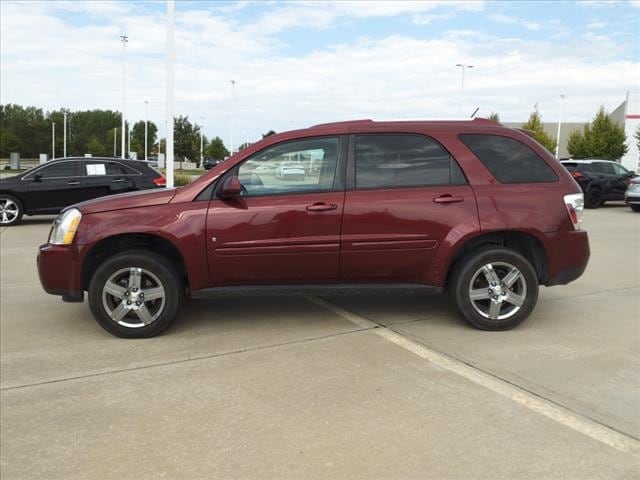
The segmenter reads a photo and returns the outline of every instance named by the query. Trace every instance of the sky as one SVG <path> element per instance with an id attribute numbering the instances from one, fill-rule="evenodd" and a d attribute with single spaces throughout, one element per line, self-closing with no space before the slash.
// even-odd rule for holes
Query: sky
<path id="1" fill-rule="evenodd" d="M 204 126 L 205 136 L 221 136 L 228 145 L 231 132 L 232 95 L 235 99 L 234 145 L 258 139 L 267 130 L 284 131 L 327 122 L 352 119 L 467 118 L 478 108 L 478 117 L 498 112 L 502 121 L 524 121 L 537 104 L 544 121 L 557 122 L 562 109 L 563 121 L 589 121 L 601 105 L 612 111 L 624 100 L 627 91 L 640 91 L 640 1 L 424 1 L 315 1 L 262 1 L 176 1 L 175 32 L 175 111 Z M 120 35 L 129 36 L 126 54 L 126 113 L 130 122 L 144 119 L 144 100 L 148 101 L 148 115 L 164 137 L 166 94 L 166 3 L 161 1 L 0 1 L 0 102 L 36 106 L 48 110 L 122 109 L 123 50 Z M 464 95 L 461 99 L 462 69 L 455 64 L 474 65 L 465 71 Z M 231 80 L 236 82 L 233 96 Z"/>

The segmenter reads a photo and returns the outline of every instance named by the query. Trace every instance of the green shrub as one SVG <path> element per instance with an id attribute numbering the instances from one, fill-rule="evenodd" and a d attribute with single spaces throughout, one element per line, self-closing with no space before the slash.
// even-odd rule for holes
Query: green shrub
<path id="1" fill-rule="evenodd" d="M 187 185 L 192 182 L 191 181 L 191 177 L 189 175 L 181 173 L 175 173 L 174 176 L 174 186 L 182 186 Z"/>

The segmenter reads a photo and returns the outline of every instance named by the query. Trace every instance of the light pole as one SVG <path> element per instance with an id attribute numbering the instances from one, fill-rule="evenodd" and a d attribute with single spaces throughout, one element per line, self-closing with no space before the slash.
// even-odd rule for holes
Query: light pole
<path id="1" fill-rule="evenodd" d="M 559 153 L 560 139 L 561 129 L 563 110 L 563 102 L 565 95 L 561 93 L 560 98 L 560 112 L 557 131 L 557 141 L 556 145 L 555 154 L 556 159 L 559 159 Z"/>
<path id="2" fill-rule="evenodd" d="M 461 117 L 462 115 L 463 110 L 464 94 L 464 87 L 465 73 L 465 69 L 470 68 L 468 69 L 474 68 L 474 65 L 462 64 L 456 64 L 456 67 L 460 67 L 462 75 L 461 76 L 461 85 L 460 98 L 460 102 L 459 111 Z"/>
<path id="3" fill-rule="evenodd" d="M 55 122 L 52 122 L 52 159 L 55 159 Z"/>
<path id="4" fill-rule="evenodd" d="M 117 127 L 115 127 L 114 129 L 114 133 L 113 150 L 113 157 L 115 158 L 117 155 Z"/>
<path id="5" fill-rule="evenodd" d="M 167 127 L 166 140 L 166 187 L 170 188 L 174 186 L 174 66 L 175 62 L 174 41 L 175 0 L 167 0 L 166 50 L 166 123 Z"/>
<path id="6" fill-rule="evenodd" d="M 144 101 L 145 105 L 145 138 L 144 155 L 145 161 L 148 160 L 148 101 L 146 100 Z"/>
<path id="7" fill-rule="evenodd" d="M 200 167 L 203 167 L 204 163 L 203 148 L 203 137 L 204 121 L 204 117 L 200 117 L 202 125 L 201 124 L 200 131 Z"/>
<path id="8" fill-rule="evenodd" d="M 232 156 L 234 152 L 234 134 L 235 112 L 235 89 L 236 81 L 231 79 L 232 97 L 232 102 L 231 121 L 230 144 L 230 156 Z"/>
<path id="9" fill-rule="evenodd" d="M 63 123 L 63 157 L 67 157 L 67 115 L 66 110 L 63 115 L 64 120 Z"/>
<path id="10" fill-rule="evenodd" d="M 125 159 L 125 136 L 126 128 L 125 124 L 126 112 L 126 45 L 128 42 L 128 36 L 122 35 L 120 37 L 123 49 L 122 52 L 122 62 L 123 60 L 122 69 L 122 121 L 121 152 L 121 158 Z"/>
<path id="11" fill-rule="evenodd" d="M 129 127 L 128 134 L 128 143 L 127 154 L 127 158 L 130 158 L 131 154 L 131 130 Z"/>

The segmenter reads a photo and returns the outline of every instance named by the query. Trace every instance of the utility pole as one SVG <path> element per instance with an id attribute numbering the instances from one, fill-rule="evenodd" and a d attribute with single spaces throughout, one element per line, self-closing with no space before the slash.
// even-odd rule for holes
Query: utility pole
<path id="1" fill-rule="evenodd" d="M 232 102 L 231 121 L 230 144 L 230 156 L 232 156 L 234 152 L 234 134 L 235 112 L 235 89 L 236 81 L 231 79 L 232 95 Z"/>
<path id="2" fill-rule="evenodd" d="M 563 109 L 563 102 L 565 95 L 561 93 L 560 98 L 560 112 L 557 131 L 557 141 L 556 145 L 555 154 L 556 159 L 559 159 L 559 154 L 560 138 L 562 121 Z"/>
<path id="3" fill-rule="evenodd" d="M 144 155 L 145 161 L 148 160 L 148 101 L 146 100 L 144 101 L 145 105 L 145 138 Z"/>
<path id="4" fill-rule="evenodd" d="M 461 67 L 461 74 L 462 72 L 461 81 L 460 100 L 459 113 L 462 118 L 462 116 L 464 99 L 464 89 L 465 73 L 465 69 L 470 68 L 468 69 L 474 68 L 474 65 L 462 64 L 456 64 L 456 67 Z"/>
<path id="5" fill-rule="evenodd" d="M 128 42 L 128 37 L 122 34 L 120 37 L 123 49 L 122 50 L 122 116 L 122 120 L 121 151 L 121 158 L 125 159 L 125 137 L 126 127 L 125 123 L 126 115 L 126 45 Z"/>
<path id="6" fill-rule="evenodd" d="M 52 159 L 55 159 L 55 122 L 52 122 Z"/>
<path id="7" fill-rule="evenodd" d="M 167 127 L 166 142 L 166 187 L 170 188 L 174 186 L 174 88 L 174 65 L 175 61 L 174 38 L 175 0 L 167 0 L 166 49 L 166 114 L 167 118 L 166 123 Z"/>
<path id="8" fill-rule="evenodd" d="M 200 128 L 200 167 L 204 166 L 203 145 L 203 137 L 204 121 L 204 117 L 200 117 L 201 119 L 202 124 Z"/>
<path id="9" fill-rule="evenodd" d="M 63 157 L 67 157 L 67 112 L 65 111 L 63 115 L 64 120 L 63 125 Z"/>

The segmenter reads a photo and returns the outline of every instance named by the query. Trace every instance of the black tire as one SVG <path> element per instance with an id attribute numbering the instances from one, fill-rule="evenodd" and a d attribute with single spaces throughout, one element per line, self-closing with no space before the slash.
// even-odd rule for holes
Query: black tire
<path id="1" fill-rule="evenodd" d="M 640 205 L 630 205 L 631 210 L 635 212 L 640 212 Z"/>
<path id="2" fill-rule="evenodd" d="M 148 338 L 159 334 L 167 328 L 176 317 L 184 296 L 184 286 L 181 278 L 173 264 L 164 256 L 151 252 L 140 250 L 130 250 L 109 258 L 102 263 L 93 274 L 89 288 L 89 304 L 96 321 L 111 334 L 126 338 Z M 126 290 L 125 295 L 117 297 L 104 290 L 108 280 L 117 287 Z M 151 288 L 156 290 L 161 286 L 164 290 L 164 296 L 153 300 L 137 297 L 145 292 L 151 297 Z M 132 268 L 139 269 L 140 287 L 137 291 L 129 283 L 135 275 L 130 273 Z M 144 306 L 148 314 L 154 318 L 146 324 L 137 311 L 141 311 Z M 117 316 L 124 308 L 128 312 L 117 322 L 111 315 Z M 132 306 L 124 306 L 128 300 Z M 137 307 L 136 299 L 142 307 Z M 106 308 L 113 308 L 111 312 Z"/>
<path id="3" fill-rule="evenodd" d="M 20 200 L 13 196 L 8 194 L 0 193 L 0 227 L 5 227 L 17 225 L 21 220 L 24 213 L 24 209 Z"/>
<path id="4" fill-rule="evenodd" d="M 595 209 L 601 207 L 605 202 L 605 197 L 604 192 L 602 188 L 597 186 L 592 186 L 594 187 L 589 187 L 585 193 L 585 208 Z"/>
<path id="5" fill-rule="evenodd" d="M 538 279 L 534 269 L 526 258 L 513 250 L 496 246 L 488 246 L 479 248 L 462 257 L 455 265 L 450 277 L 449 292 L 456 306 L 470 324 L 479 329 L 495 331 L 506 330 L 516 327 L 528 317 L 537 303 L 538 295 Z M 493 265 L 493 270 L 498 276 L 499 284 L 493 286 L 481 269 L 489 264 Z M 514 266 L 520 274 L 510 288 L 499 282 L 505 279 L 506 272 L 511 272 Z M 471 300 L 471 291 L 481 295 L 486 291 L 486 299 Z M 490 318 L 493 303 L 498 312 L 495 319 Z M 520 302 L 520 306 L 510 303 L 516 301 Z M 512 280 L 506 276 L 507 281 Z"/>

